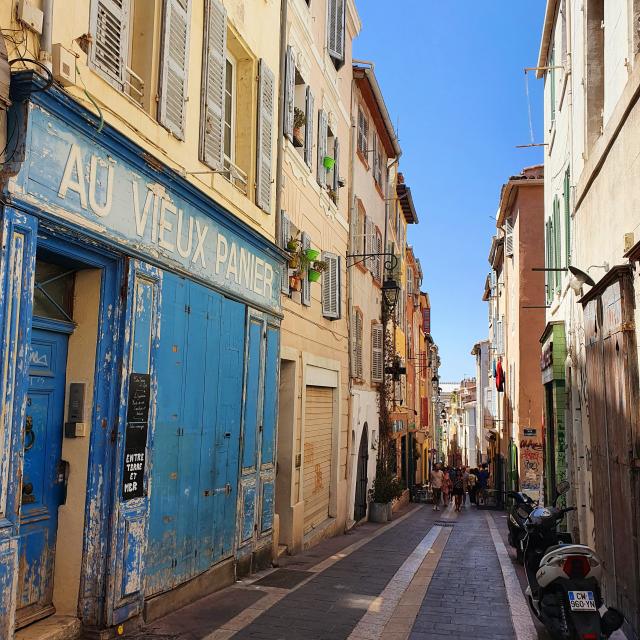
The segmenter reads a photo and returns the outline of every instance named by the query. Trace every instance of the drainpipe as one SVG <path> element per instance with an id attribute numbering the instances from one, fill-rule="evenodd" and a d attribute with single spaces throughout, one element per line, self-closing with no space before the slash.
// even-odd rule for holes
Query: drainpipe
<path id="1" fill-rule="evenodd" d="M 50 72 L 52 69 L 52 34 L 53 18 L 54 0 L 43 0 L 42 8 L 43 12 L 43 26 L 40 41 L 40 48 L 39 59 L 47 68 Z"/>
<path id="2" fill-rule="evenodd" d="M 280 213 L 282 201 L 282 191 L 283 185 L 282 172 L 284 149 L 284 96 L 286 84 L 285 79 L 285 66 L 287 42 L 287 26 L 288 0 L 281 0 L 280 25 L 280 34 L 279 53 L 280 57 L 279 64 L 280 89 L 278 95 L 277 141 L 276 175 L 275 186 L 276 191 L 275 204 L 275 212 L 276 216 L 275 225 L 275 240 L 277 245 L 280 237 Z M 44 0 L 51 2 L 54 0 Z"/>

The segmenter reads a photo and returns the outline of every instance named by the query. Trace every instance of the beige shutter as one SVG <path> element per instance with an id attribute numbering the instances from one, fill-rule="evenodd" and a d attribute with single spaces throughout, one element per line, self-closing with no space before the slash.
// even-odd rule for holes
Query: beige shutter
<path id="1" fill-rule="evenodd" d="M 323 110 L 319 110 L 318 115 L 318 142 L 317 147 L 318 151 L 317 158 L 317 181 L 320 186 L 324 187 L 326 183 L 326 170 L 323 163 L 323 159 L 327 154 L 327 133 L 328 125 L 326 112 Z"/>
<path id="2" fill-rule="evenodd" d="M 293 140 L 294 117 L 295 101 L 295 62 L 293 50 L 289 45 L 287 49 L 285 64 L 285 103 L 284 126 L 284 135 L 291 140 Z"/>
<path id="3" fill-rule="evenodd" d="M 322 310 L 324 318 L 337 319 L 340 317 L 340 261 L 339 256 L 327 252 L 323 252 L 323 260 L 328 263 L 328 269 L 323 273 L 322 280 Z"/>
<path id="4" fill-rule="evenodd" d="M 93 40 L 90 56 L 91 63 L 107 75 L 120 90 L 124 89 L 125 74 L 128 61 L 130 6 L 130 0 L 92 0 L 90 17 Z"/>
<path id="5" fill-rule="evenodd" d="M 328 0 L 327 44 L 329 53 L 331 57 L 340 62 L 344 61 L 345 2 L 345 0 Z"/>
<path id="6" fill-rule="evenodd" d="M 308 279 L 308 272 L 303 274 L 301 293 L 301 300 L 303 305 L 307 306 L 311 306 L 311 284 Z M 301 237 L 302 249 L 308 249 L 311 247 L 310 238 L 306 232 L 302 232 Z"/>
<path id="7" fill-rule="evenodd" d="M 384 334 L 382 324 L 373 324 L 372 329 L 371 360 L 372 365 L 371 376 L 372 382 L 382 382 L 383 374 L 383 344 Z"/>
<path id="8" fill-rule="evenodd" d="M 160 90 L 158 120 L 164 126 L 176 137 L 181 140 L 184 138 L 187 89 L 190 18 L 190 12 L 191 4 L 190 0 L 165 0 L 165 9 L 163 25 Z"/>
<path id="9" fill-rule="evenodd" d="M 271 209 L 272 181 L 272 160 L 273 150 L 272 137 L 275 102 L 275 78 L 273 73 L 261 58 L 260 63 L 258 97 L 257 167 L 256 174 L 256 203 L 263 211 L 270 213 Z"/>
<path id="10" fill-rule="evenodd" d="M 328 387 L 306 386 L 306 394 L 304 424 L 304 437 L 303 488 L 304 510 L 304 534 L 328 519 L 331 482 L 332 460 L 333 406 L 333 389 Z"/>
<path id="11" fill-rule="evenodd" d="M 215 170 L 222 169 L 224 160 L 225 81 L 226 69 L 226 48 L 227 18 L 226 10 L 219 0 L 205 0 L 205 29 L 203 49 L 202 98 L 200 132 L 200 160 L 208 166 Z"/>
<path id="12" fill-rule="evenodd" d="M 312 166 L 313 139 L 314 125 L 314 98 L 310 87 L 307 85 L 306 92 L 306 114 L 305 135 L 304 158 L 306 164 L 311 168 Z"/>
<path id="13" fill-rule="evenodd" d="M 362 314 L 355 306 L 352 310 L 352 374 L 354 378 L 361 379 L 363 378 L 363 318 Z"/>
<path id="14" fill-rule="evenodd" d="M 280 210 L 280 223 L 279 244 L 281 248 L 286 249 L 286 246 L 291 234 L 290 229 L 290 220 L 284 210 Z M 281 292 L 287 295 L 291 294 L 290 293 L 288 266 L 288 262 L 285 261 L 281 281 Z"/>
<path id="15" fill-rule="evenodd" d="M 513 226 L 511 221 L 508 217 L 505 221 L 505 255 L 509 257 L 514 255 L 513 230 Z"/>

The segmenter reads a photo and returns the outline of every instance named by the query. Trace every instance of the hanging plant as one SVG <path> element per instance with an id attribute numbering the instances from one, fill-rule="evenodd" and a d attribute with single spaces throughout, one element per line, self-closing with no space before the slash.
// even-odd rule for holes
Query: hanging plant
<path id="1" fill-rule="evenodd" d="M 300 232 L 298 231 L 295 236 L 291 236 L 287 242 L 286 247 L 287 251 L 292 252 L 298 252 L 301 246 L 301 241 L 299 237 Z"/>
<path id="2" fill-rule="evenodd" d="M 318 282 L 320 279 L 322 273 L 328 269 L 328 262 L 320 260 L 316 260 L 311 265 L 308 270 L 308 280 L 311 282 Z"/>

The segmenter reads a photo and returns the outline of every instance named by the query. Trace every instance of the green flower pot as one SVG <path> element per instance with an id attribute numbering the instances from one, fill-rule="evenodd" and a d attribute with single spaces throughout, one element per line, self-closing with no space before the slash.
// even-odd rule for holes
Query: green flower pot
<path id="1" fill-rule="evenodd" d="M 334 167 L 335 163 L 335 159 L 329 156 L 325 156 L 323 159 L 323 164 L 324 168 L 328 171 L 330 170 Z"/>
<path id="2" fill-rule="evenodd" d="M 305 255 L 307 259 L 311 262 L 317 259 L 320 253 L 319 250 L 313 249 L 306 249 L 305 251 Z"/>
<path id="3" fill-rule="evenodd" d="M 319 281 L 321 276 L 321 272 L 317 271 L 314 269 L 310 268 L 308 271 L 308 278 L 309 282 L 317 282 Z"/>

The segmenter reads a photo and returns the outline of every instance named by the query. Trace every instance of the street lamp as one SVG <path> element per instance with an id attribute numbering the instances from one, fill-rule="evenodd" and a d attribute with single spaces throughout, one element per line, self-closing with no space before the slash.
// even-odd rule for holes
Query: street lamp
<path id="1" fill-rule="evenodd" d="M 397 303 L 400 289 L 398 283 L 392 278 L 388 278 L 383 282 L 382 289 L 383 302 L 389 312 L 393 312 Z"/>

